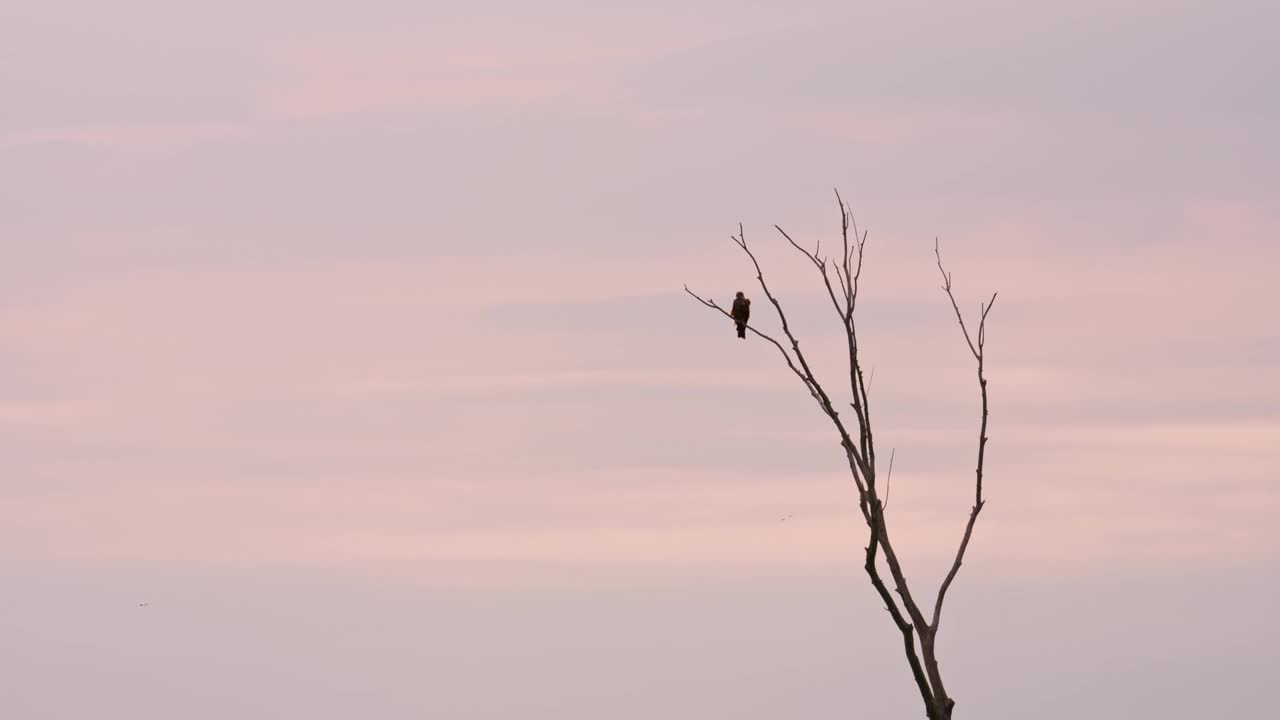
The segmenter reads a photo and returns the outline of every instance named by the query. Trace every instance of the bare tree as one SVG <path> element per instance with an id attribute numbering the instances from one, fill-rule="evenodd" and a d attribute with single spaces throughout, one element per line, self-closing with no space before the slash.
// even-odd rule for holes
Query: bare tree
<path id="1" fill-rule="evenodd" d="M 955 702 L 945 689 L 937 654 L 937 641 L 945 597 L 961 566 L 978 517 L 984 505 L 983 476 L 988 418 L 987 381 L 984 374 L 985 322 L 997 295 L 981 306 L 975 336 L 970 332 L 952 292 L 951 274 L 944 269 L 936 239 L 935 254 L 944 289 L 957 318 L 966 343 L 976 363 L 982 410 L 978 442 L 974 500 L 953 562 L 932 603 L 931 613 L 913 594 L 894 548 L 885 509 L 892 466 L 892 455 L 885 475 L 884 498 L 878 483 L 876 447 L 873 432 L 871 401 L 859 354 L 859 341 L 855 316 L 867 234 L 859 231 L 850 209 L 836 192 L 842 218 L 841 227 L 842 250 L 837 260 L 822 255 L 820 241 L 812 252 L 798 244 L 781 227 L 775 226 L 784 239 L 814 266 L 841 322 L 847 342 L 849 388 L 852 396 L 853 428 L 842 418 L 831 396 L 815 376 L 779 300 L 770 289 L 757 259 L 747 243 L 741 226 L 733 240 L 752 262 L 761 289 L 778 314 L 784 339 L 780 340 L 748 325 L 750 331 L 776 348 L 790 370 L 802 383 L 838 433 L 858 494 L 860 510 L 869 532 L 864 569 L 902 637 L 906 658 L 930 720 L 950 720 Z M 685 291 L 707 307 L 731 317 L 724 307 L 691 291 L 686 284 Z M 886 568 L 894 588 L 891 592 L 881 571 Z"/>

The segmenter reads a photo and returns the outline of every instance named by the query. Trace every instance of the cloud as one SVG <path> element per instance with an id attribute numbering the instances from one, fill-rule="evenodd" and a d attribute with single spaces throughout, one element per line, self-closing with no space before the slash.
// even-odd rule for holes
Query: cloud
<path id="1" fill-rule="evenodd" d="M 63 427 L 76 424 L 81 421 L 93 418 L 97 413 L 93 408 L 73 404 L 50 402 L 8 402 L 0 401 L 0 426 Z"/>
<path id="2" fill-rule="evenodd" d="M 989 2 L 962 10 L 927 3 L 875 8 L 850 7 L 843 15 L 809 27 L 785 27 L 723 39 L 668 56 L 629 77 L 630 89 L 662 104 L 749 106 L 765 96 L 777 107 L 809 109 L 949 109 L 954 111 L 1094 114 L 1105 107 L 1107 116 L 1171 112 L 1212 112 L 1226 106 L 1275 112 L 1276 106 L 1257 93 L 1269 58 L 1265 36 L 1258 31 L 1272 15 L 1255 4 L 1239 3 L 1211 12 L 1192 4 L 1160 5 L 1160 22 L 1151 22 L 1152 3 L 1140 2 L 1102 8 L 1092 3 L 1040 5 L 1033 9 L 1004 2 Z M 1002 21 L 992 23 L 990 13 L 997 13 Z"/>
<path id="3" fill-rule="evenodd" d="M 44 145 L 63 144 L 117 150 L 140 150 L 151 151 L 190 147 L 204 143 L 245 137 L 250 129 L 238 124 L 207 124 L 140 125 L 130 126 L 95 126 L 36 129 L 0 135 L 0 150 L 35 147 Z"/>
<path id="4" fill-rule="evenodd" d="M 399 380 L 371 378 L 338 385 L 333 391 L 345 395 L 386 395 L 400 397 L 408 395 L 458 395 L 485 398 L 501 397 L 524 392 L 559 392 L 576 389 L 597 390 L 612 387 L 639 388 L 704 388 L 708 387 L 759 388 L 791 383 L 775 374 L 732 369 L 720 371 L 699 370 L 690 368 L 664 368 L 660 369 L 599 369 L 575 371 L 555 371 L 533 374 L 496 373 L 489 375 L 435 375 L 428 378 Z"/>
<path id="5" fill-rule="evenodd" d="M 156 559 L 161 551 L 207 562 L 384 562 L 389 569 L 427 562 L 442 575 L 508 574 L 515 567 L 633 564 L 638 567 L 785 568 L 797 552 L 816 564 L 842 562 L 858 538 L 839 452 L 809 398 L 768 349 L 740 341 L 672 285 L 679 274 L 731 289 L 742 276 L 727 242 L 720 252 L 647 260 L 588 257 L 468 258 L 205 267 L 82 275 L 35 303 L 5 307 L 6 340 L 29 399 L 11 402 L 3 487 L 11 510 L 31 520 L 8 530 L 14 545 L 34 554 Z M 1256 558 L 1278 541 L 1266 521 L 1276 422 L 1268 399 L 1274 340 L 1258 319 L 1272 304 L 1265 244 L 1272 214 L 1254 205 L 1190 205 L 1183 236 L 1086 253 L 1050 237 L 1024 242 L 1025 224 L 1011 223 L 949 245 L 962 298 L 973 298 L 994 278 L 1004 283 L 989 337 L 994 412 L 988 552 L 1019 572 L 1182 562 L 1210 563 L 1214 553 Z M 865 348 L 878 370 L 873 384 L 880 440 L 898 451 L 893 490 L 906 550 L 937 561 L 967 504 L 976 397 L 971 368 L 923 246 L 882 238 L 867 277 Z M 760 240 L 818 371 L 838 379 L 843 366 L 828 309 L 811 290 L 811 268 Z M 782 548 L 755 553 L 778 507 L 803 508 L 806 519 Z M 1228 517 L 1234 531 L 1192 541 Z M 243 529 L 235 542 L 215 542 L 231 524 Z M 1194 238 L 1207 232 L 1219 239 L 1211 254 Z"/>

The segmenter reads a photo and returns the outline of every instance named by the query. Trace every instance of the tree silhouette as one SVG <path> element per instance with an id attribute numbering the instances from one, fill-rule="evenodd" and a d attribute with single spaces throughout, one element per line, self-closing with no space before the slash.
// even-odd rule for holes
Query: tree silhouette
<path id="1" fill-rule="evenodd" d="M 953 562 L 932 603 L 931 615 L 913 595 L 894 547 L 885 508 L 892 469 L 892 453 L 885 473 L 884 498 L 879 485 L 871 403 L 861 362 L 855 317 L 867 232 L 859 232 L 850 209 L 837 192 L 841 221 L 842 250 L 838 261 L 822 255 L 820 242 L 812 252 L 797 244 L 781 227 L 775 226 L 784 239 L 813 265 L 841 322 L 847 342 L 849 388 L 852 395 L 853 431 L 841 416 L 827 390 L 815 376 L 778 298 L 771 291 L 758 261 L 748 244 L 741 225 L 733 240 L 752 262 L 760 287 L 780 319 L 783 341 L 748 325 L 748 331 L 772 345 L 836 429 L 858 492 L 860 510 L 868 530 L 864 569 L 902 637 L 906 658 L 930 720 L 950 720 L 955 702 L 945 688 L 937 656 L 937 640 L 945 597 L 960 570 L 979 514 L 984 507 L 983 478 L 988 420 L 988 396 L 984 365 L 985 323 L 997 295 L 981 305 L 975 336 L 971 334 L 953 294 L 951 274 L 945 270 L 936 239 L 935 255 L 945 290 L 976 366 L 982 408 L 977 450 L 974 500 Z M 685 285 L 685 291 L 702 304 L 729 317 L 730 313 L 713 300 L 697 295 Z M 882 575 L 882 566 L 887 569 L 893 592 Z"/>

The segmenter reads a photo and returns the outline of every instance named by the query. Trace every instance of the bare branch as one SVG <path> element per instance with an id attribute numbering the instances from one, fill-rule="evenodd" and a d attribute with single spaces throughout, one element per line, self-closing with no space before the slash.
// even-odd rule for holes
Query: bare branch
<path id="1" fill-rule="evenodd" d="M 962 314 L 952 292 L 952 282 L 951 275 L 944 269 L 940 255 L 939 241 L 935 238 L 935 253 L 937 260 L 937 265 L 944 281 L 943 288 L 951 302 L 965 339 L 975 359 L 980 359 L 979 348 L 974 345 L 967 328 Z M 979 346 L 983 340 L 985 318 L 997 296 L 993 294 L 991 301 L 981 312 L 982 323 L 979 329 Z"/>
<path id="2" fill-rule="evenodd" d="M 981 416 L 975 477 L 975 500 L 953 563 L 938 591 L 930 630 L 931 636 L 936 636 L 945 597 L 961 566 L 978 516 L 985 504 L 983 497 L 983 477 L 989 409 L 988 403 L 987 382 L 984 371 L 985 322 L 997 296 L 994 292 L 990 301 L 981 306 L 978 328 L 978 341 L 976 347 L 971 339 L 951 288 L 951 276 L 943 268 L 938 244 L 935 239 L 935 254 L 938 259 L 938 267 L 945 280 L 944 289 L 955 311 L 964 336 L 976 361 L 981 400 Z"/>
<path id="3" fill-rule="evenodd" d="M 861 477 L 873 476 L 873 472 L 865 454 L 859 452 L 859 448 L 853 441 L 825 391 L 815 378 L 801 349 L 798 340 L 790 329 L 789 322 L 780 302 L 768 287 L 758 260 L 748 246 L 740 223 L 739 235 L 735 240 L 741 249 L 747 254 L 756 270 L 758 283 L 768 299 L 774 307 L 784 334 L 790 342 L 795 358 L 823 411 L 836 427 L 841 437 L 842 445 L 850 455 L 850 459 L 856 466 Z M 860 491 L 862 484 L 859 477 Z"/>
<path id="4" fill-rule="evenodd" d="M 791 331 L 788 320 L 780 302 L 769 288 L 758 260 L 747 244 L 741 224 L 738 235 L 730 237 L 748 257 L 756 270 L 758 283 L 774 307 L 782 326 L 783 331 L 791 345 L 791 353 L 787 352 L 781 342 L 749 326 L 753 333 L 769 341 L 779 349 L 792 372 L 800 378 L 825 414 L 835 426 L 841 438 L 841 446 L 845 449 L 859 494 L 859 506 L 865 517 L 870 512 L 863 480 L 872 470 L 849 434 L 825 391 L 815 378 L 800 348 L 798 340 Z M 728 317 L 732 315 L 713 302 L 705 300 L 691 291 L 686 287 L 686 291 L 706 306 L 714 308 Z"/>
<path id="5" fill-rule="evenodd" d="M 849 320 L 844 309 L 842 309 L 831 284 L 826 261 L 819 258 L 816 250 L 812 253 L 806 250 L 792 239 L 780 226 L 774 225 L 775 229 L 798 251 L 808 259 L 818 270 L 833 306 L 843 322 L 847 324 Z"/>
<path id="6" fill-rule="evenodd" d="M 883 508 L 887 511 L 889 500 L 891 479 L 894 462 L 894 458 L 896 454 L 896 447 L 891 450 L 891 455 L 885 481 L 885 496 L 883 502 Z"/>

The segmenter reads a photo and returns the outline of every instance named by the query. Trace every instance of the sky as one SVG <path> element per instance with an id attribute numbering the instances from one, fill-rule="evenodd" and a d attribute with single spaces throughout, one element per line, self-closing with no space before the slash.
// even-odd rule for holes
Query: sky
<path id="1" fill-rule="evenodd" d="M 945 615 L 938 649 L 959 717 L 1121 720 L 1253 716 L 1267 708 L 1280 593 L 1280 285 L 1280 96 L 1279 5 L 1259 2 L 755 2 L 748 0 L 360 2 L 11 0 L 0 12 L 0 716 L 33 720 L 387 719 L 508 720 L 922 717 L 896 632 L 860 569 L 865 533 L 836 436 L 774 351 L 683 295 L 685 284 L 724 303 L 745 289 L 762 329 L 777 328 L 746 260 L 728 239 L 741 223 L 818 371 L 834 390 L 843 367 L 838 326 L 809 266 L 772 228 L 830 249 L 838 239 L 837 187 L 869 234 L 859 319 L 881 451 L 895 454 L 889 515 L 913 588 L 930 594 L 942 578 L 969 511 L 979 406 L 974 368 L 933 264 L 937 238 L 965 313 L 999 290 L 986 339 L 991 403 L 985 508 Z"/>

